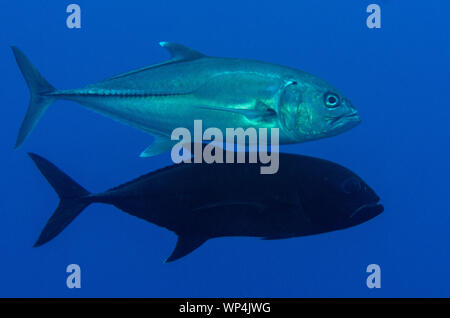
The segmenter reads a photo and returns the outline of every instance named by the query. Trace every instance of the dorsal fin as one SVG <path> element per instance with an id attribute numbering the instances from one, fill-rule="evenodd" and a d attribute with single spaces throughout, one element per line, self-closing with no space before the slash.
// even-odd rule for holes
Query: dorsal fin
<path id="1" fill-rule="evenodd" d="M 171 64 L 184 61 L 189 61 L 201 58 L 206 56 L 204 54 L 187 47 L 180 44 L 175 43 L 171 42 L 159 42 L 160 46 L 166 48 L 170 53 L 172 58 L 170 60 L 153 65 L 141 68 L 128 72 L 117 75 L 107 79 L 107 81 L 131 75 L 151 69 Z"/>
<path id="2" fill-rule="evenodd" d="M 204 57 L 206 56 L 204 54 L 192 49 L 180 44 L 171 42 L 159 42 L 160 45 L 168 50 L 172 57 L 172 61 L 174 60 L 178 61 L 185 60 L 192 60 Z"/>
<path id="3" fill-rule="evenodd" d="M 160 173 L 166 172 L 173 169 L 185 167 L 183 166 L 187 164 L 182 162 L 179 164 L 175 164 L 157 169 L 149 173 L 140 176 L 136 178 L 117 186 L 109 189 L 104 192 L 116 191 L 138 182 L 144 181 L 145 179 L 150 178 Z"/>

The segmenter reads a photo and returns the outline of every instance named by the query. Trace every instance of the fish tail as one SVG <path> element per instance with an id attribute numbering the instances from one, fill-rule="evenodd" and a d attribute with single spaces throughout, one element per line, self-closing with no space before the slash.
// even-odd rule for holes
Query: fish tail
<path id="1" fill-rule="evenodd" d="M 16 149 L 24 142 L 42 116 L 49 105 L 55 101 L 56 97 L 48 95 L 56 90 L 51 84 L 50 85 L 47 81 L 39 72 L 31 62 L 25 55 L 25 54 L 16 47 L 12 46 L 12 50 L 19 68 L 29 88 L 31 96 L 27 112 L 20 128 L 15 146 Z"/>
<path id="2" fill-rule="evenodd" d="M 86 190 L 77 183 L 70 177 L 50 162 L 36 154 L 29 153 L 29 155 L 40 171 L 57 193 L 60 199 L 59 205 L 58 206 L 42 231 L 34 247 L 41 246 L 54 238 L 68 226 L 87 206 L 95 201 L 94 197 Z"/>

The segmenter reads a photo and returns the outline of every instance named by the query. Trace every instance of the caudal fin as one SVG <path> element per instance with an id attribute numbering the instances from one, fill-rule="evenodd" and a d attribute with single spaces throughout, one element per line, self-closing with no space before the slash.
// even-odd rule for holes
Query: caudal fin
<path id="1" fill-rule="evenodd" d="M 48 83 L 46 79 L 42 76 L 27 57 L 16 46 L 11 46 L 17 63 L 29 88 L 31 96 L 27 112 L 20 128 L 18 136 L 16 141 L 15 148 L 17 148 L 23 143 L 44 113 L 50 104 L 54 102 L 55 97 L 47 94 L 56 91 L 54 87 Z"/>
<path id="2" fill-rule="evenodd" d="M 44 176 L 57 193 L 60 199 L 60 202 L 57 208 L 46 224 L 34 246 L 35 247 L 42 245 L 53 239 L 69 225 L 92 201 L 90 197 L 90 193 L 82 187 L 71 178 L 50 162 L 36 154 L 29 153 L 29 155 Z"/>

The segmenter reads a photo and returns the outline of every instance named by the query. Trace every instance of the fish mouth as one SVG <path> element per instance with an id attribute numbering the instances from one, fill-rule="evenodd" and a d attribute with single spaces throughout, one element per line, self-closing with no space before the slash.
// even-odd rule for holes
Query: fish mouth
<path id="1" fill-rule="evenodd" d="M 349 224 L 350 222 L 349 226 L 352 226 L 360 224 L 366 222 L 382 213 L 384 210 L 384 206 L 380 203 L 380 199 L 375 202 L 371 202 L 371 203 L 364 204 L 353 211 L 348 218 Z"/>
<path id="2" fill-rule="evenodd" d="M 369 210 L 373 210 L 373 209 L 377 210 L 377 211 L 381 209 L 379 212 L 380 213 L 382 212 L 382 209 L 384 209 L 383 205 L 379 203 L 381 201 L 377 200 L 379 201 L 372 203 L 368 203 L 361 206 L 354 211 L 349 217 L 352 218 L 354 217 L 359 213 Z"/>
<path id="3" fill-rule="evenodd" d="M 327 118 L 329 122 L 330 125 L 335 129 L 348 130 L 356 126 L 361 123 L 361 119 L 357 112 L 355 111 L 353 112 L 341 115 L 335 117 L 331 117 Z"/>

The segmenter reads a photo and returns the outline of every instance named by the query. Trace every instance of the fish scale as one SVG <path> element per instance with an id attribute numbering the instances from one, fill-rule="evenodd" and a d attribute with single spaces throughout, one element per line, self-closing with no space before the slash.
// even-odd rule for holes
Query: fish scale
<path id="1" fill-rule="evenodd" d="M 169 96 L 186 95 L 183 93 L 159 93 L 151 91 L 135 90 L 113 90 L 115 89 L 109 90 L 103 89 L 95 90 L 91 89 L 87 90 L 79 89 L 81 90 L 69 90 L 54 92 L 47 95 L 54 96 L 64 96 L 68 97 L 72 95 L 97 96 L 107 96 L 130 97 L 164 97 Z"/>

